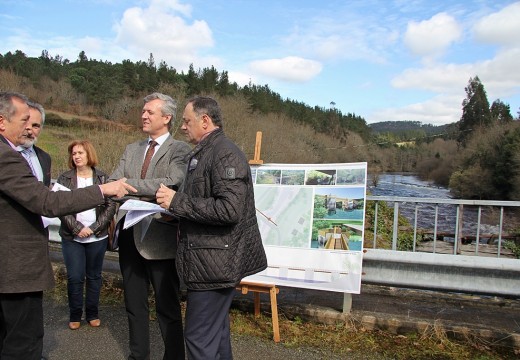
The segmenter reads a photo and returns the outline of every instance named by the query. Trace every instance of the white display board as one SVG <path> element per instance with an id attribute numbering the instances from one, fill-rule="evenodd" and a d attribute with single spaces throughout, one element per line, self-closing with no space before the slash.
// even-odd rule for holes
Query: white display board
<path id="1" fill-rule="evenodd" d="M 268 268 L 262 272 L 246 278 L 251 281 L 287 286 L 350 293 L 360 293 L 361 282 L 367 171 L 367 163 L 343 163 L 339 164 L 269 164 L 251 167 L 255 190 L 255 201 L 259 226 L 268 261 Z"/>

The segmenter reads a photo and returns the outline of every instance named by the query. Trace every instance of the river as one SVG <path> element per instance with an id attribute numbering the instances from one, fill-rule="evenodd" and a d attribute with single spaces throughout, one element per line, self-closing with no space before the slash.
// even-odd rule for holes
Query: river
<path id="1" fill-rule="evenodd" d="M 383 196 L 404 197 L 448 199 L 452 198 L 449 189 L 435 185 L 431 182 L 421 180 L 416 176 L 412 174 L 394 173 L 388 173 L 380 175 L 377 187 L 368 186 L 367 191 L 373 196 Z M 456 222 L 457 207 L 453 205 L 443 204 L 438 204 L 438 231 L 449 232 L 455 232 Z M 418 220 L 417 224 L 418 228 L 433 230 L 435 221 L 435 204 L 419 204 Z M 476 234 L 478 219 L 478 207 L 474 206 L 464 206 L 463 229 L 465 234 Z M 412 226 L 415 220 L 415 203 L 399 203 L 400 214 L 409 220 Z M 491 218 L 489 223 L 485 223 L 481 220 L 480 233 L 496 233 L 499 229 L 496 213 L 486 217 Z M 487 214 L 483 209 L 483 216 Z"/>
<path id="2" fill-rule="evenodd" d="M 377 187 L 369 187 L 370 193 L 375 196 L 415 197 L 420 198 L 443 198 L 441 199 L 451 198 L 448 188 L 439 187 L 430 182 L 421 180 L 416 176 L 412 174 L 392 173 L 385 173 L 387 174 L 380 175 Z"/>

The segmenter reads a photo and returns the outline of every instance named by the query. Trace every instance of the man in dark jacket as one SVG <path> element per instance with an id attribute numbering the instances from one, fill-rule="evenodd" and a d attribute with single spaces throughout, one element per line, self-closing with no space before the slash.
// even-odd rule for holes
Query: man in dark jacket
<path id="1" fill-rule="evenodd" d="M 159 204 L 180 218 L 180 232 L 177 265 L 178 272 L 188 289 L 185 322 L 185 340 L 189 359 L 232 359 L 228 313 L 235 291 L 235 287 L 243 277 L 262 271 L 268 266 L 256 218 L 253 185 L 249 164 L 241 150 L 223 134 L 221 111 L 217 101 L 208 97 L 196 97 L 189 100 L 184 112 L 182 129 L 190 142 L 196 145 L 188 155 L 188 171 L 181 190 L 177 192 L 161 185 L 156 195 Z"/>

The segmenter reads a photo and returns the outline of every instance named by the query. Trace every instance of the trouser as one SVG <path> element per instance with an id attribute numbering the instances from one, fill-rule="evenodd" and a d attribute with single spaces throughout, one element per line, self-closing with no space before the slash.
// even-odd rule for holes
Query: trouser
<path id="1" fill-rule="evenodd" d="M 62 251 L 67 271 L 67 282 L 69 309 L 71 322 L 77 322 L 81 321 L 83 310 L 83 298 L 85 281 L 86 283 L 85 310 L 87 322 L 98 318 L 99 301 L 102 284 L 102 269 L 104 257 L 107 246 L 107 238 L 99 241 L 87 243 L 82 243 L 70 240 L 66 240 L 62 239 Z"/>
<path id="2" fill-rule="evenodd" d="M 121 231 L 119 238 L 119 257 L 120 267 L 123 278 L 125 305 L 129 324 L 129 338 L 130 354 L 129 359 L 149 359 L 150 355 L 149 312 L 148 298 L 149 288 L 151 282 L 155 295 L 157 316 L 164 344 L 165 351 L 163 359 L 185 359 L 185 352 L 181 310 L 179 296 L 179 282 L 174 259 L 160 260 L 148 260 L 142 257 L 136 249 L 133 237 L 133 228 Z"/>
<path id="3" fill-rule="evenodd" d="M 5 360 L 40 360 L 42 355 L 44 330 L 43 321 L 43 314 L 42 291 L 37 292 L 6 294 L 0 294 L 0 359 Z"/>
<path id="4" fill-rule="evenodd" d="M 230 333 L 229 310 L 236 291 L 234 287 L 221 289 L 204 291 L 194 291 L 188 289 L 187 298 L 187 305 L 185 319 L 185 338 L 187 351 L 189 360 L 233 360 Z"/>

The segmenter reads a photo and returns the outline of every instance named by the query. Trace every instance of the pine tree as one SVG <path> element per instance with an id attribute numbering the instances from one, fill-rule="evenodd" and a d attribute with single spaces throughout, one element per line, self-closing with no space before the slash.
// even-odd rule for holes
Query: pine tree
<path id="1" fill-rule="evenodd" d="M 505 124 L 513 121 L 513 118 L 510 111 L 510 106 L 499 99 L 497 99 L 492 103 L 490 111 L 491 111 L 491 116 L 493 121 L 498 123 L 501 124 Z"/>
<path id="2" fill-rule="evenodd" d="M 492 121 L 489 103 L 484 87 L 477 75 L 476 75 L 475 78 L 470 78 L 467 86 L 465 89 L 467 96 L 462 102 L 463 108 L 463 113 L 459 123 L 459 130 L 460 132 L 458 138 L 459 143 L 465 146 L 467 140 L 471 135 L 472 131 L 479 127 L 490 125 Z"/>

